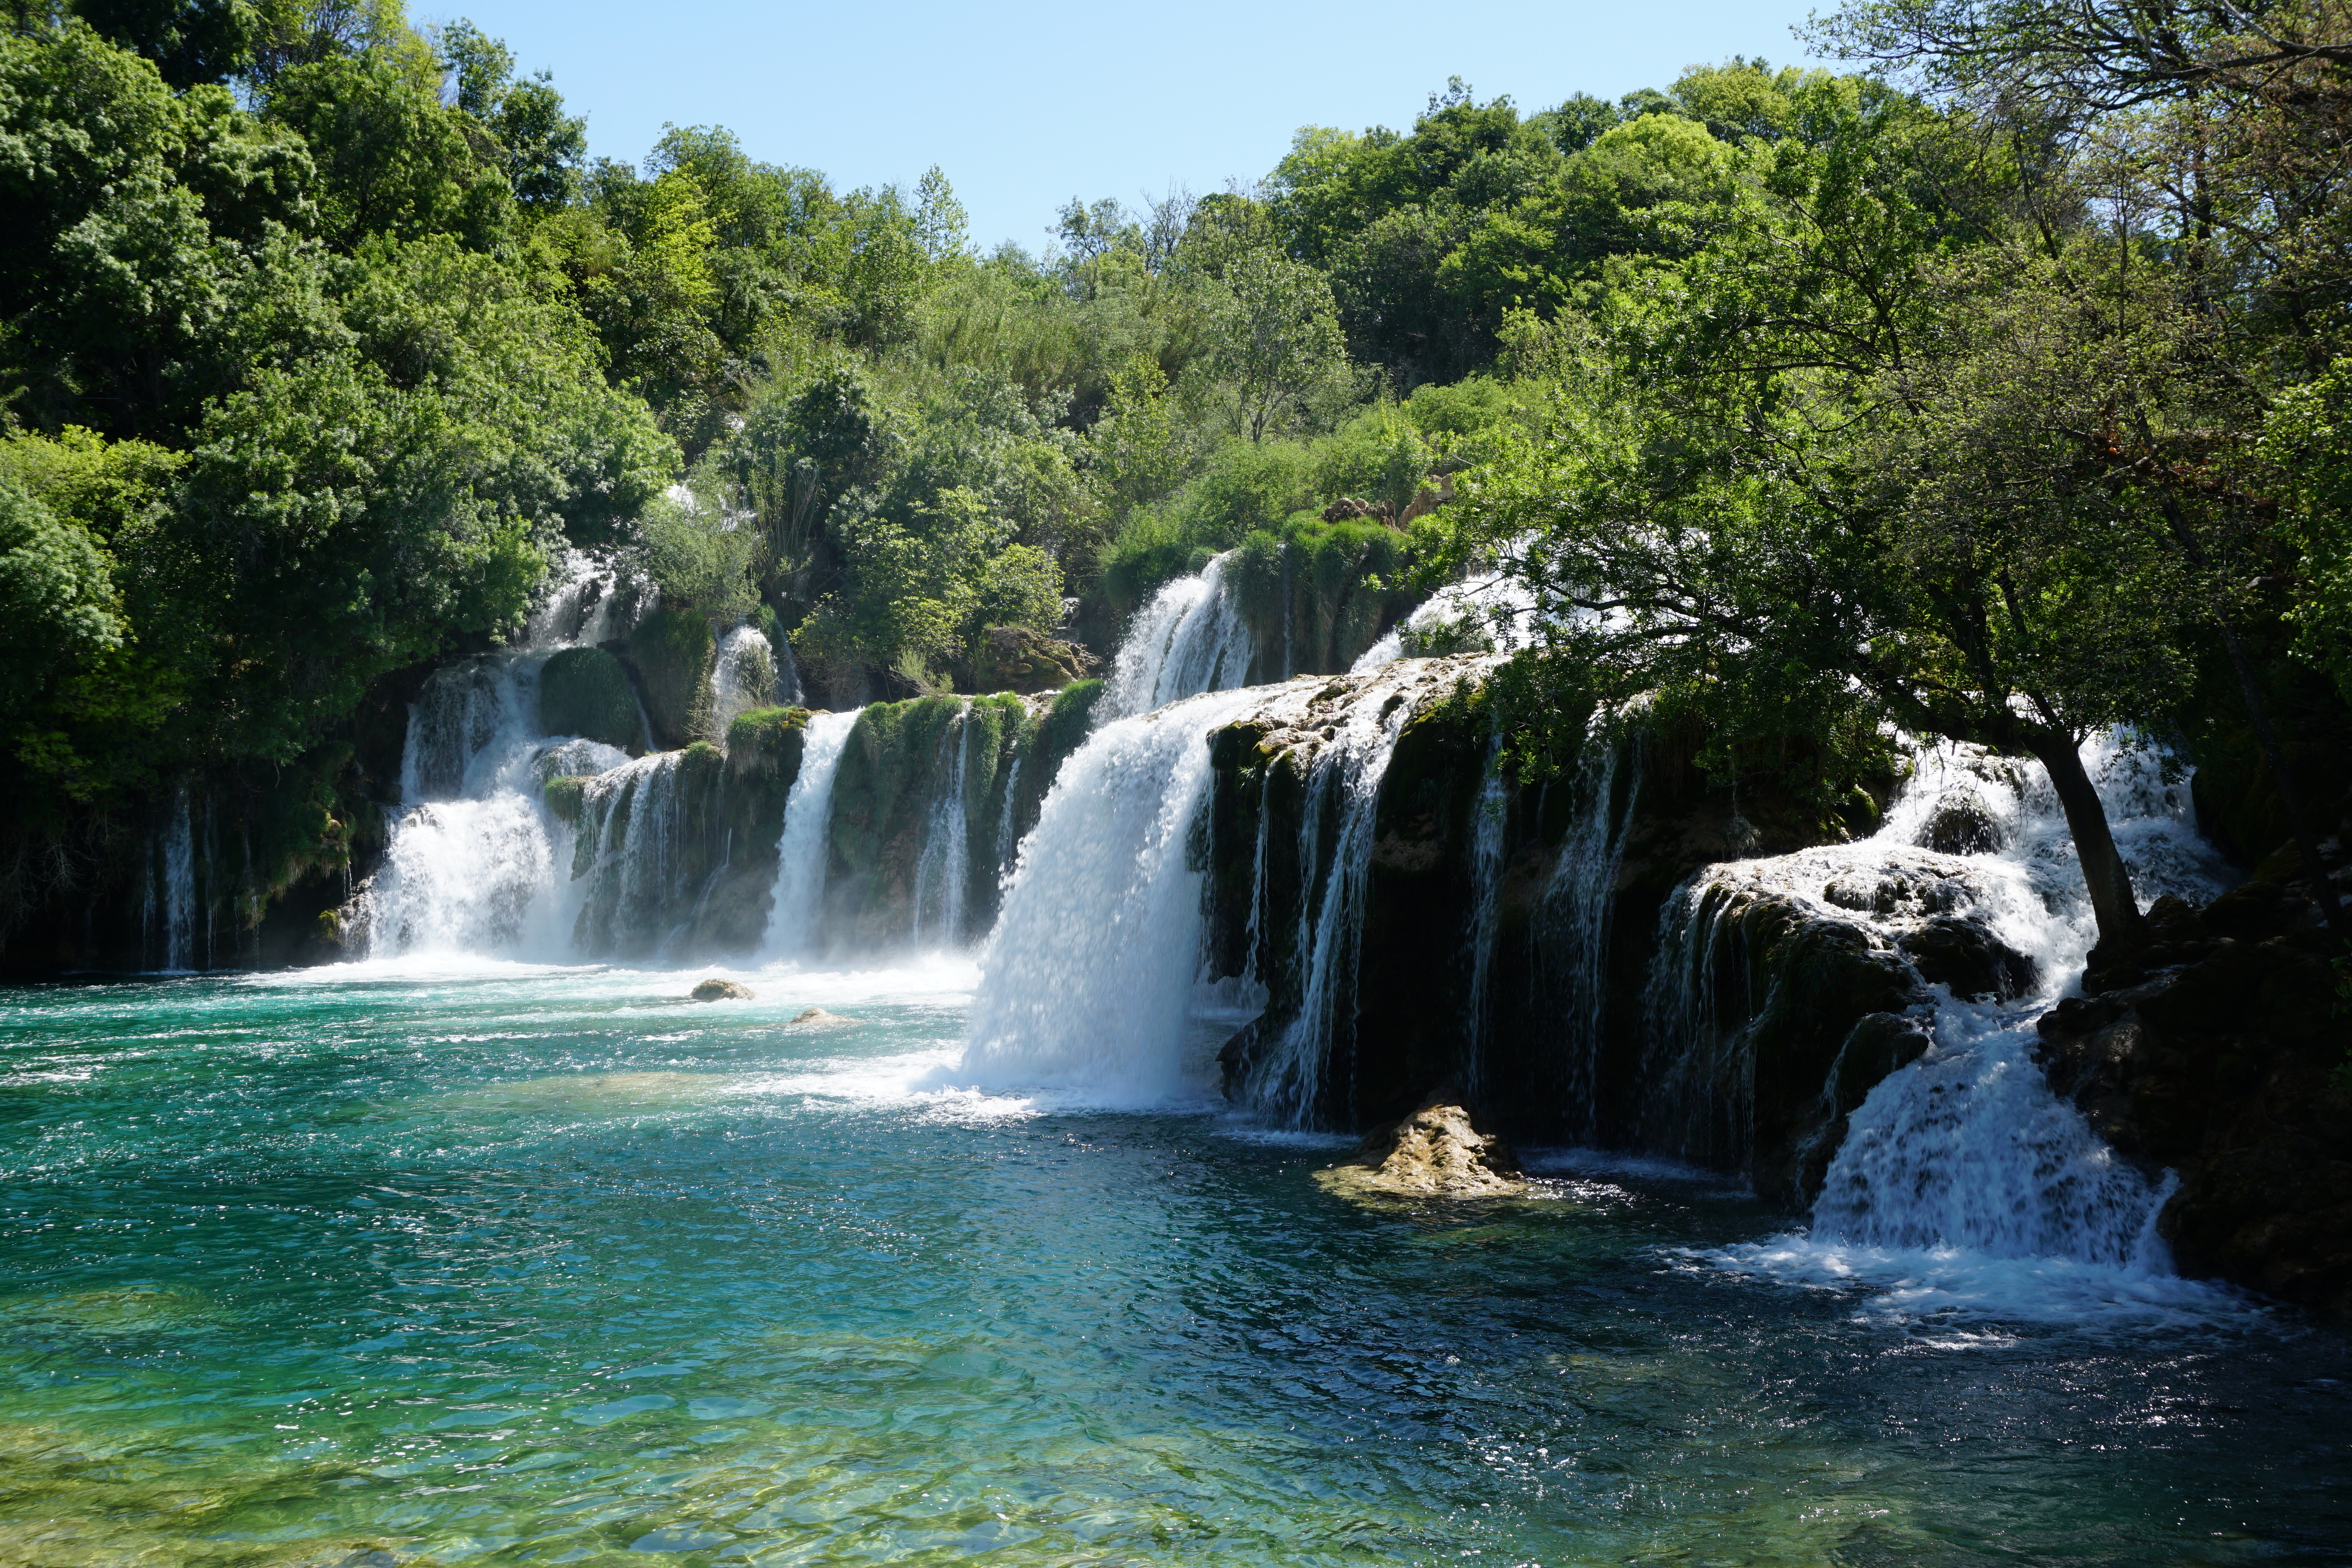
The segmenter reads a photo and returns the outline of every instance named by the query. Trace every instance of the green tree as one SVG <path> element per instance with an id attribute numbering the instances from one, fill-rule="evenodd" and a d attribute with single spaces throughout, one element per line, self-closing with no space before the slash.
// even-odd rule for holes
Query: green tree
<path id="1" fill-rule="evenodd" d="M 1314 268 L 1264 250 L 1238 256 L 1225 272 L 1223 295 L 1217 303 L 1221 338 L 1214 354 L 1215 366 L 1231 386 L 1238 426 L 1254 444 L 1299 420 L 1321 398 L 1350 391 L 1349 361 L 1328 277 Z"/>

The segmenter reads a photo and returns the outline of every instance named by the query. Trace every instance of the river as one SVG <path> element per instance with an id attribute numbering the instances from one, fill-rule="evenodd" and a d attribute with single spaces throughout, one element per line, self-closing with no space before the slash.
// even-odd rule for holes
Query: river
<path id="1" fill-rule="evenodd" d="M 1255 1125 L 1189 1085 L 1155 1111 L 1116 1111 L 956 1087 L 977 971 L 960 958 L 864 971 L 742 970 L 756 1001 L 691 1004 L 692 971 L 532 966 L 416 957 L 281 974 L 176 977 L 0 992 L 0 1563 L 28 1565 L 751 1563 L 1760 1564 L 2216 1563 L 2352 1561 L 2352 1354 L 2332 1331 L 2187 1281 L 2071 1291 L 2063 1261 L 2021 1262 L 1974 1291 L 1963 1269 L 1922 1290 L 1895 1259 L 1773 1268 L 1792 1221 L 1714 1175 L 1568 1152 L 1538 1153 L 1534 1196 L 1476 1204 L 1360 1206 L 1311 1180 L 1345 1144 Z"/>

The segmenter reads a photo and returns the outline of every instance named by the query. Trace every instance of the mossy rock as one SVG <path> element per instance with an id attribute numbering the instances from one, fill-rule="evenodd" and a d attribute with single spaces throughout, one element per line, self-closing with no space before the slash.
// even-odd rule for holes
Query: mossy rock
<path id="1" fill-rule="evenodd" d="M 797 706 L 773 706 L 751 709 L 736 716 L 728 727 L 726 747 L 737 771 L 762 769 L 772 771 L 796 742 L 788 738 L 801 736 L 811 715 L 807 708 Z"/>
<path id="2" fill-rule="evenodd" d="M 550 735 L 578 735 L 637 754 L 645 746 L 638 705 L 625 670 L 618 659 L 600 648 L 563 649 L 547 661 L 539 676 L 539 718 L 541 730 Z"/>
<path id="3" fill-rule="evenodd" d="M 543 788 L 543 798 L 550 811 L 562 821 L 574 825 L 578 823 L 583 807 L 584 779 L 579 777 L 566 776 L 548 779 Z"/>
<path id="4" fill-rule="evenodd" d="M 628 638 L 627 653 L 636 671 L 656 741 L 665 748 L 682 747 L 698 737 L 709 707 L 709 680 L 715 662 L 716 643 L 709 623 L 702 617 L 674 609 L 659 609 L 645 617 Z"/>

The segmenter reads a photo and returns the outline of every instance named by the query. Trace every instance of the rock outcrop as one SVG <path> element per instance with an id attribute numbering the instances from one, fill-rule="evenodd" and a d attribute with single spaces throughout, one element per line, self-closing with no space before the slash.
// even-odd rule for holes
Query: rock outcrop
<path id="1" fill-rule="evenodd" d="M 1347 1196 L 1460 1198 L 1507 1197 L 1525 1192 L 1527 1184 L 1516 1156 L 1501 1136 L 1479 1129 L 1461 1103 L 1460 1091 L 1445 1085 L 1432 1092 L 1414 1112 L 1394 1124 L 1376 1129 L 1365 1138 L 1353 1159 L 1316 1173 L 1319 1184 Z"/>
<path id="2" fill-rule="evenodd" d="M 699 1002 L 712 1002 L 725 1000 L 755 1000 L 755 993 L 750 988 L 737 982 L 719 977 L 712 977 L 698 982 L 690 992 L 691 999 Z"/>

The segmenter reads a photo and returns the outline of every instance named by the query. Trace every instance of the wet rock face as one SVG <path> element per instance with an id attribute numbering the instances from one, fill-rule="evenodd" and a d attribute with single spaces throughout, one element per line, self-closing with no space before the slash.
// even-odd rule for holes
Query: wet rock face
<path id="1" fill-rule="evenodd" d="M 1966 1000 L 2010 1000 L 2027 994 L 2038 976 L 2033 960 L 2006 945 L 1979 921 L 1947 915 L 1926 921 L 1896 937 L 1896 945 L 1927 983 L 1946 985 L 1956 998 Z"/>
<path id="2" fill-rule="evenodd" d="M 2049 1081 L 2122 1155 L 2149 1172 L 2176 1169 L 2181 1183 L 2158 1220 L 2183 1273 L 2221 1279 L 2340 1315 L 2352 1315 L 2352 1096 L 2338 1073 L 2347 1045 L 2328 958 L 2331 948 L 2310 904 L 2259 882 L 2230 893 L 2200 911 L 2168 898 L 2150 914 L 2150 941 L 2129 954 L 2104 954 L 2099 994 L 2064 1000 L 2038 1022 Z"/>
<path id="3" fill-rule="evenodd" d="M 1927 821 L 1921 839 L 1922 846 L 1944 854 L 1958 856 L 1997 852 L 2004 844 L 2000 825 L 1979 797 L 1957 791 L 1939 801 Z"/>
<path id="4" fill-rule="evenodd" d="M 1449 1086 L 1434 1091 L 1410 1116 L 1369 1134 L 1352 1161 L 1317 1174 L 1323 1186 L 1345 1193 L 1402 1197 L 1480 1197 L 1511 1196 L 1525 1191 L 1526 1185 L 1517 1156 L 1498 1135 L 1479 1129 L 1460 1102 L 1460 1092 Z"/>

